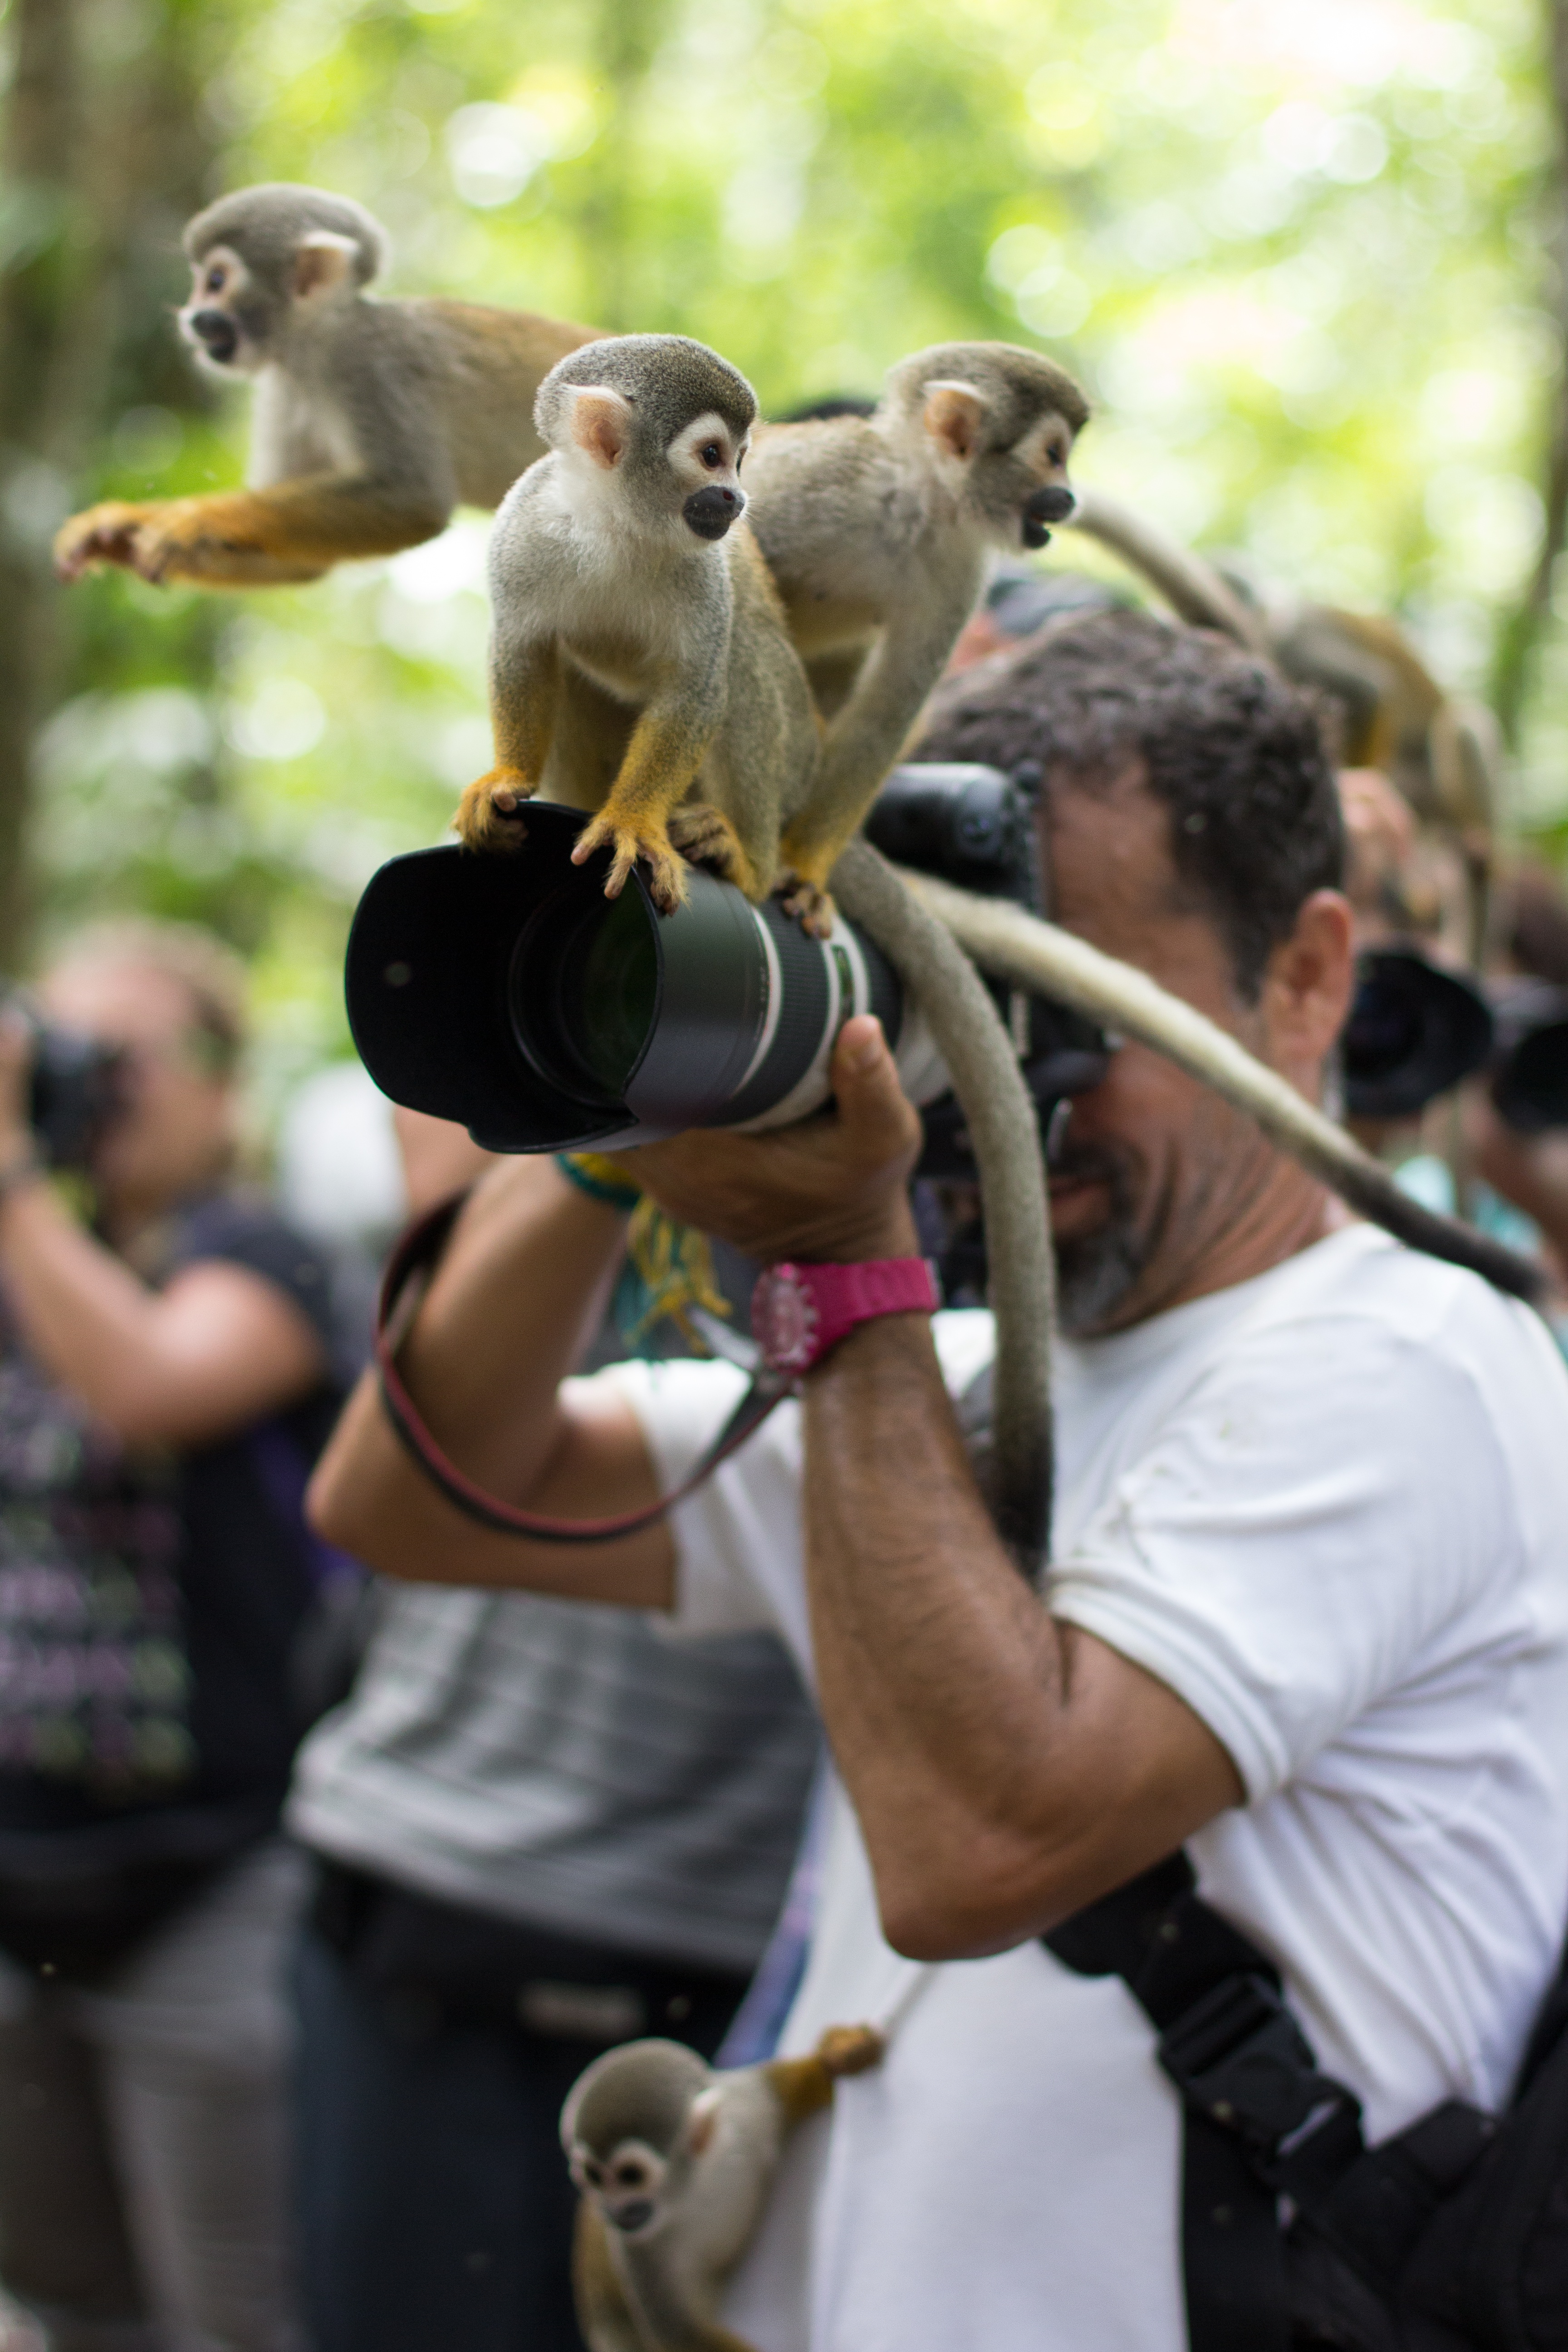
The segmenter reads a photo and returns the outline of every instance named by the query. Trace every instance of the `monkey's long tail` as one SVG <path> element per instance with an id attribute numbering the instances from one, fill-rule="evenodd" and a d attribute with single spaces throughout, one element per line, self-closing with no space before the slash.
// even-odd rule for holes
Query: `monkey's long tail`
<path id="1" fill-rule="evenodd" d="M 1080 489 L 1070 527 L 1102 543 L 1149 581 L 1181 619 L 1192 625 L 1220 630 L 1251 651 L 1268 651 L 1267 635 L 1260 616 L 1253 613 L 1218 572 L 1202 557 L 1186 549 L 1148 520 L 1095 488 Z"/>
<path id="2" fill-rule="evenodd" d="M 1214 1023 L 1134 968 L 1121 963 L 1011 902 L 977 897 L 930 877 L 896 868 L 921 903 L 947 928 L 979 965 L 1152 1046 L 1254 1118 L 1268 1135 L 1362 1214 L 1415 1248 L 1477 1272 L 1502 1291 L 1535 1304 L 1546 1285 L 1538 1267 L 1466 1224 L 1428 1212 L 1399 1189 L 1381 1165 L 1338 1127 Z"/>
<path id="3" fill-rule="evenodd" d="M 985 986 L 950 927 L 915 902 L 899 872 L 858 837 L 844 852 L 832 874 L 833 893 L 852 920 L 861 925 L 889 959 L 921 1006 L 950 1073 L 969 1129 L 980 1180 L 994 1277 L 991 1300 L 995 1328 L 993 1508 L 1003 1538 L 1030 1573 L 1043 1561 L 1048 1546 L 1051 1491 L 1050 1357 L 1055 1297 L 1048 1200 L 1036 1111 L 1011 1041 Z"/>

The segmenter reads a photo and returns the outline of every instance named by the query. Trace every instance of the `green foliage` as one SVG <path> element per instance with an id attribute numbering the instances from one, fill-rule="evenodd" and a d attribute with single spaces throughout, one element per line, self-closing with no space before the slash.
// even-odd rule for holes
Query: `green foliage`
<path id="1" fill-rule="evenodd" d="M 1047 345 L 1084 373 L 1099 406 L 1078 467 L 1206 545 L 1235 549 L 1270 589 L 1401 611 L 1451 683 L 1483 684 L 1500 621 L 1529 572 L 1541 517 L 1535 479 L 1555 368 L 1542 225 L 1552 138 L 1535 7 L 1510 0 L 1118 0 L 1095 11 L 1058 0 L 608 0 L 571 10 L 517 0 L 184 0 L 222 187 L 280 176 L 335 186 L 369 203 L 395 234 L 394 291 L 432 290 L 703 337 L 749 371 L 772 411 L 829 391 L 872 390 L 893 358 L 934 339 L 991 335 Z M 57 919 L 111 900 L 207 913 L 258 956 L 262 993 L 298 1061 L 342 1046 L 334 965 L 353 898 L 377 858 L 437 836 L 462 783 L 484 764 L 482 527 L 469 517 L 436 545 L 300 592 L 221 600 L 102 580 L 80 588 L 83 688 L 46 732 L 40 847 Z M 164 493 L 238 476 L 245 420 L 138 397 L 73 495 Z M 1563 823 L 1568 635 L 1548 646 L 1524 747 L 1521 807 L 1538 827 Z M 1064 533 L 1050 561 L 1082 561 Z"/>

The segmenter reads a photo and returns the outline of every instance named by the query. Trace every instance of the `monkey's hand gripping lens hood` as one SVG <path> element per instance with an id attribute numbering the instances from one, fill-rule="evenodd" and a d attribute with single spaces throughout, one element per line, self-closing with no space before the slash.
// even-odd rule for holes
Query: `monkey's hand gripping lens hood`
<path id="1" fill-rule="evenodd" d="M 604 898 L 607 850 L 574 867 L 570 854 L 585 820 L 581 810 L 531 801 L 526 844 L 516 856 L 477 855 L 452 845 L 393 859 L 371 879 L 353 919 L 345 968 L 346 1000 L 354 1042 L 374 1080 L 395 1102 L 464 1124 L 482 1146 L 505 1153 L 629 1146 L 697 1127 L 773 1126 L 805 1115 L 827 1098 L 827 1064 L 843 1019 L 868 1010 L 880 1017 L 913 1098 L 927 1102 L 946 1089 L 946 1072 L 881 953 L 840 916 L 827 942 L 813 940 L 772 900 L 761 908 L 699 866 L 689 871 L 688 902 L 668 917 L 657 912 L 640 869 L 614 901 Z"/>

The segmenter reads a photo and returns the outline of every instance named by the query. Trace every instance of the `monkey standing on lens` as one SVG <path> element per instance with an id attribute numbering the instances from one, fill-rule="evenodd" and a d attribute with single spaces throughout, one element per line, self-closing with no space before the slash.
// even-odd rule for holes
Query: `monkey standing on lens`
<path id="1" fill-rule="evenodd" d="M 352 201 L 310 187 L 281 184 L 255 186 L 219 200 L 188 223 L 183 242 L 193 267 L 193 293 L 179 315 L 180 330 L 215 375 L 256 380 L 249 489 L 148 503 L 106 502 L 68 520 L 55 539 L 56 565 L 68 581 L 96 563 L 119 563 L 152 582 L 184 578 L 210 586 L 253 586 L 313 581 L 342 559 L 390 553 L 437 535 L 458 502 L 494 509 L 517 476 L 542 453 L 530 416 L 537 387 L 552 365 L 597 331 L 523 312 L 440 299 L 376 300 L 364 293 L 385 262 L 386 236 L 372 215 Z"/>
<path id="2" fill-rule="evenodd" d="M 1085 396 L 1067 373 L 1036 352 L 1000 343 L 953 343 L 921 351 L 896 365 L 875 413 L 765 428 L 758 436 L 749 476 L 752 523 L 828 727 L 819 777 L 806 808 L 784 834 L 784 857 L 807 891 L 825 892 L 828 876 L 900 751 L 979 600 L 992 551 L 1042 547 L 1075 506 L 1066 472 L 1074 440 L 1089 415 Z"/>
<path id="3" fill-rule="evenodd" d="M 738 479 L 757 408 L 746 378 L 709 348 L 684 337 L 645 335 L 599 341 L 559 362 L 540 388 L 534 419 L 550 450 L 507 495 L 492 534 L 490 688 L 497 764 L 465 792 L 456 824 L 469 848 L 510 848 L 524 838 L 516 806 L 533 793 L 596 812 L 573 853 L 579 863 L 602 845 L 614 850 L 605 895 L 617 896 L 637 859 L 645 861 L 655 904 L 669 913 L 686 896 L 681 854 L 712 865 L 755 901 L 770 894 L 777 875 L 780 835 L 813 790 L 820 738 L 808 686 L 766 568 L 742 520 L 747 501 Z"/>

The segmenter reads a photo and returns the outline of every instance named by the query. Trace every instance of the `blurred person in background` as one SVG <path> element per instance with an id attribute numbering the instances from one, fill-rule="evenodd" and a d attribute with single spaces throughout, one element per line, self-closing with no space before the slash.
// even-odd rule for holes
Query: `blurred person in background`
<path id="1" fill-rule="evenodd" d="M 44 2322 L 58 2352 L 285 2352 L 297 2346 L 287 2245 L 287 1951 L 303 1894 L 304 1861 L 280 1840 L 277 1822 L 300 1725 L 300 1646 L 323 1585 L 348 1566 L 304 1530 L 299 1496 L 333 1414 L 321 1262 L 264 1201 L 234 1185 L 244 972 L 216 940 L 183 927 L 121 925 L 68 942 L 37 992 L 45 1019 L 116 1050 L 111 1106 L 90 1148 L 91 1223 L 77 1216 L 46 1174 L 28 1120 L 34 1033 L 15 1012 L 0 1020 L 0 2277 Z"/>
<path id="2" fill-rule="evenodd" d="M 771 1633 L 672 1644 L 646 1616 L 525 1596 L 426 1585 L 381 1591 L 374 1635 L 350 1699 L 314 1730 L 299 1757 L 289 1826 L 319 1856 L 320 1882 L 298 1962 L 300 2208 L 305 2311 L 314 2352 L 581 2352 L 569 2282 L 574 2195 L 561 2152 L 557 2123 L 564 2095 L 584 2066 L 612 2043 L 652 2032 L 715 2053 L 784 1898 L 819 1741 L 798 1675 Z M 458 1127 L 402 1110 L 395 1113 L 410 1211 L 422 1211 L 492 1164 Z M 595 1344 L 595 1361 L 629 1352 L 610 1326 Z"/>

